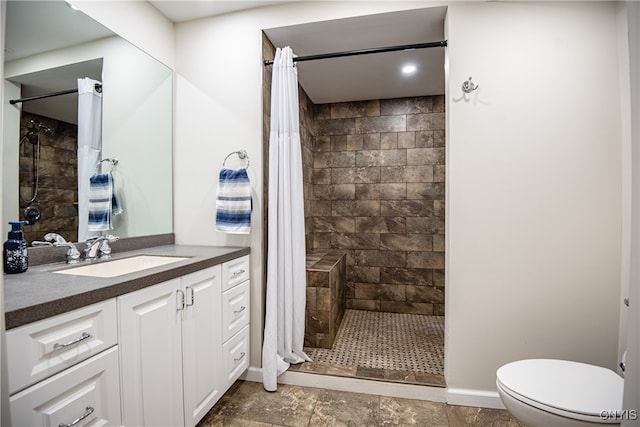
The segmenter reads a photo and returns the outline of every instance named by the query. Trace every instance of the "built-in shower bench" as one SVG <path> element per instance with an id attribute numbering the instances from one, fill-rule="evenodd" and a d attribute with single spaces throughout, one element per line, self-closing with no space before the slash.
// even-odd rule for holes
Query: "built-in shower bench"
<path id="1" fill-rule="evenodd" d="M 319 348 L 332 348 L 337 332 L 343 318 L 345 310 L 346 268 L 346 254 L 340 251 L 330 250 L 318 250 L 307 254 L 306 259 L 306 266 L 307 284 L 306 295 L 305 346 Z"/>

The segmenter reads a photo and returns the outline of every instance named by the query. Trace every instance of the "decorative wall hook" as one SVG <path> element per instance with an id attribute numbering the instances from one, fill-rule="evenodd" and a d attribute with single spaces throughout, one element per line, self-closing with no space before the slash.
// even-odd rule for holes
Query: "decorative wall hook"
<path id="1" fill-rule="evenodd" d="M 472 81 L 472 77 L 469 77 L 467 81 L 463 82 L 462 87 L 462 91 L 465 93 L 469 93 L 479 88 L 479 85 L 475 85 Z"/>

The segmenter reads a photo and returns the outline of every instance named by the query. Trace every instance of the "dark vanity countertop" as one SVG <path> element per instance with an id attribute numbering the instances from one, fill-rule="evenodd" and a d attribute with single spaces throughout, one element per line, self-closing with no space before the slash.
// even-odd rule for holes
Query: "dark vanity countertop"
<path id="1" fill-rule="evenodd" d="M 83 264 L 68 265 L 63 262 L 29 267 L 26 273 L 4 275 L 4 301 L 6 330 L 112 298 L 178 277 L 249 254 L 250 247 L 227 247 L 166 245 L 113 254 L 112 260 L 139 255 L 153 255 L 189 257 L 188 259 L 134 273 L 108 278 L 103 278 L 50 273 L 50 271 L 78 266 Z"/>

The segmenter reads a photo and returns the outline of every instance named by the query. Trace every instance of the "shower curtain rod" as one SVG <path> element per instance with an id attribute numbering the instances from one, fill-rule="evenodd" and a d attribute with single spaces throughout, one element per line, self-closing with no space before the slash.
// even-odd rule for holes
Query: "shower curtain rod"
<path id="1" fill-rule="evenodd" d="M 19 99 L 9 100 L 10 104 L 13 105 L 19 103 L 31 101 L 41 99 L 53 97 L 68 94 L 75 93 L 79 92 L 77 88 L 72 89 L 54 92 L 46 94 L 32 96 Z M 102 85 L 97 82 L 94 86 L 97 91 L 101 93 Z"/>
<path id="2" fill-rule="evenodd" d="M 352 56 L 368 54 L 417 49 L 440 47 L 447 47 L 447 41 L 443 39 L 443 41 L 394 46 L 346 51 L 297 57 L 293 57 L 293 62 L 298 62 L 332 58 Z M 275 60 L 265 60 L 263 65 L 272 65 Z"/>

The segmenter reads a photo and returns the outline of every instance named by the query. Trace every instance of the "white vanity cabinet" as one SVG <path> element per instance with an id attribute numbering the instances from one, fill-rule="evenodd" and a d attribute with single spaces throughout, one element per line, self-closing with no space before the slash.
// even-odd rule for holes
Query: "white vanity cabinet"
<path id="1" fill-rule="evenodd" d="M 6 334 L 10 401 L 11 426 L 62 426 L 79 425 L 86 426 L 121 425 L 120 395 L 116 317 L 116 300 L 112 299 L 9 330 Z"/>
<path id="2" fill-rule="evenodd" d="M 249 324 L 250 318 L 249 259 L 248 255 L 130 292 L 130 287 L 104 301 L 42 320 L 9 329 L 6 334 L 11 425 L 35 427 L 104 426 L 195 426 L 211 409 L 233 383 L 249 367 Z M 123 279 L 123 287 L 133 283 Z"/>
<path id="3" fill-rule="evenodd" d="M 219 265 L 118 297 L 121 358 L 123 421 L 124 426 L 194 426 L 211 408 L 222 395 L 218 371 L 221 360 L 221 315 L 220 306 L 221 284 L 221 267 Z"/>

